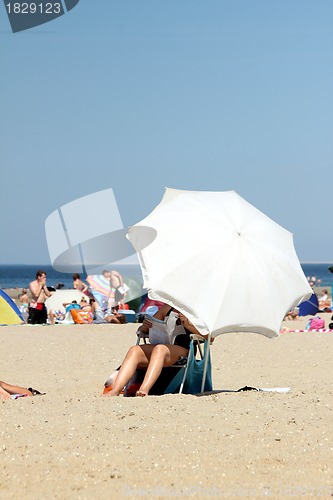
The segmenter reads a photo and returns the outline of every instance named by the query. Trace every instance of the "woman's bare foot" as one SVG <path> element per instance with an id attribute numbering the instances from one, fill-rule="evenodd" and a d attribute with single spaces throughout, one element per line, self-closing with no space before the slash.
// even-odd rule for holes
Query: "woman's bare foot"
<path id="1" fill-rule="evenodd" d="M 113 389 L 107 392 L 103 392 L 102 396 L 106 397 L 110 397 L 119 396 L 121 392 L 115 391 Z"/>
<path id="2" fill-rule="evenodd" d="M 144 390 L 139 389 L 136 393 L 136 397 L 145 397 L 149 394 L 148 393 L 143 391 Z"/>

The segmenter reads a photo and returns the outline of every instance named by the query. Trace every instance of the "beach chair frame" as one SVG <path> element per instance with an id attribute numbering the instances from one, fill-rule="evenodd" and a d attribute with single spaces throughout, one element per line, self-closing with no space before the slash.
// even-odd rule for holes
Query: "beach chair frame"
<path id="1" fill-rule="evenodd" d="M 150 392 L 151 395 L 176 394 L 198 394 L 212 390 L 211 360 L 210 353 L 210 337 L 206 340 L 197 335 L 191 335 L 191 342 L 189 352 L 187 358 L 182 358 L 176 363 L 169 367 L 163 368 L 161 375 L 152 388 Z M 134 384 L 140 384 L 144 377 L 145 369 L 138 369 L 133 378 L 129 381 L 124 390 L 124 397 L 131 395 L 129 389 Z M 137 340 L 136 344 L 139 345 L 141 341 L 147 344 L 148 335 L 137 331 Z M 163 386 L 163 378 L 168 377 L 167 381 Z"/>

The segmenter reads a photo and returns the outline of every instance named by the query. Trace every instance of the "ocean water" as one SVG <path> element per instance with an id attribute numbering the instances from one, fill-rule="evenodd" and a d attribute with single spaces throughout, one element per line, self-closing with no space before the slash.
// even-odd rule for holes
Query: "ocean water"
<path id="1" fill-rule="evenodd" d="M 318 264 L 312 263 L 313 264 L 307 263 L 302 263 L 301 265 L 304 273 L 308 280 L 313 281 L 315 286 L 320 286 L 329 287 L 333 286 L 333 273 L 329 271 L 328 267 L 333 265 L 333 260 L 331 263 L 327 263 L 323 264 L 323 263 Z"/>
<path id="2" fill-rule="evenodd" d="M 60 283 L 64 285 L 63 289 L 73 288 L 73 284 L 72 273 L 62 273 L 54 270 L 52 266 L 48 265 L 41 266 L 33 265 L 0 265 L 0 289 L 15 288 L 28 288 L 30 282 L 34 280 L 36 276 L 36 272 L 41 269 L 47 273 L 47 285 L 55 287 Z M 120 265 L 114 267 L 123 277 L 126 282 L 126 277 L 131 278 L 142 284 L 142 277 L 140 267 L 137 265 L 119 266 Z M 79 275 L 83 281 L 86 276 L 83 272 Z"/>
<path id="3" fill-rule="evenodd" d="M 24 265 L 0 265 L 0 289 L 13 288 L 28 288 L 30 282 L 35 279 L 36 271 L 39 269 L 45 270 L 47 274 L 47 285 L 56 287 L 58 283 L 64 284 L 64 288 L 72 288 L 72 274 L 62 273 L 55 271 L 50 265 L 46 266 Z M 308 263 L 301 263 L 305 276 L 311 279 L 314 277 L 316 286 L 322 286 L 331 287 L 333 284 L 333 274 L 327 269 L 333 263 L 318 264 Z M 121 273 L 126 283 L 126 276 L 142 284 L 142 277 L 139 265 L 130 265 L 128 266 L 118 266 L 114 268 Z M 81 279 L 86 277 L 82 272 Z"/>

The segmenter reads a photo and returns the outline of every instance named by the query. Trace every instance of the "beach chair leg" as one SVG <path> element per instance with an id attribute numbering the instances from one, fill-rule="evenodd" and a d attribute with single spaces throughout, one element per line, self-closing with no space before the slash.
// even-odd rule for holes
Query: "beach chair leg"
<path id="1" fill-rule="evenodd" d="M 204 359 L 204 366 L 202 379 L 201 390 L 201 395 L 204 391 L 205 384 L 206 378 L 207 370 L 209 354 L 210 354 L 210 350 L 211 334 L 209 334 L 208 339 L 205 341 L 208 343 L 205 350 Z"/>
<path id="2" fill-rule="evenodd" d="M 184 369 L 184 373 L 180 387 L 179 392 L 179 394 L 182 394 L 184 385 L 186 378 L 188 370 L 188 365 L 189 367 L 188 361 Z"/>

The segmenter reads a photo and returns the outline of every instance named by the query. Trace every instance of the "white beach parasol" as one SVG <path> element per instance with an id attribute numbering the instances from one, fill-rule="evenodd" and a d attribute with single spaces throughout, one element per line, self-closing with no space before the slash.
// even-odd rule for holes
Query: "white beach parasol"
<path id="1" fill-rule="evenodd" d="M 130 228 L 127 236 L 137 252 L 142 270 L 145 286 L 149 291 L 149 297 L 169 304 L 182 312 L 202 334 L 210 333 L 212 337 L 229 332 L 251 332 L 273 337 L 278 334 L 285 313 L 294 306 L 311 296 L 312 291 L 302 270 L 294 248 L 292 234 L 247 202 L 234 191 L 220 192 L 203 192 L 166 189 L 162 201 L 146 218 Z"/>
<path id="2" fill-rule="evenodd" d="M 63 303 L 69 303 L 75 300 L 79 304 L 83 297 L 88 300 L 85 294 L 74 289 L 70 289 L 66 290 L 57 290 L 47 299 L 45 303 L 48 310 L 65 311 L 65 308 L 63 307 Z"/>

